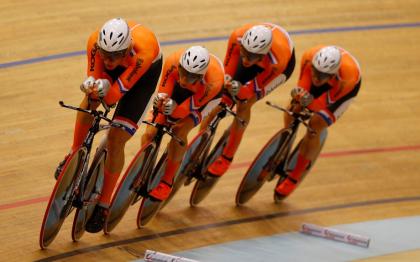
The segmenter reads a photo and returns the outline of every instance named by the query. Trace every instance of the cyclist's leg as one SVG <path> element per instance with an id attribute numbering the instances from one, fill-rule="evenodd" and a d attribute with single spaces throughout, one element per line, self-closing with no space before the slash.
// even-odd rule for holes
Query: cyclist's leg
<path id="1" fill-rule="evenodd" d="M 152 190 L 149 194 L 152 197 L 158 200 L 164 200 L 168 198 L 171 191 L 174 177 L 180 165 L 187 148 L 188 142 L 187 140 L 189 132 L 198 124 L 192 117 L 187 117 L 183 119 L 178 121 L 172 128 L 173 133 L 185 142 L 184 146 L 180 145 L 178 142 L 173 139 L 169 142 L 168 147 L 168 157 L 165 172 L 158 186 Z"/>
<path id="2" fill-rule="evenodd" d="M 152 126 L 148 125 L 146 127 L 145 133 L 142 135 L 141 140 L 141 147 L 145 146 L 147 143 L 151 142 L 156 135 L 158 129 Z M 165 122 L 164 119 L 160 113 L 155 120 L 154 122 L 162 124 Z M 147 117 L 147 121 L 152 122 L 154 117 L 153 116 L 153 111 L 152 109 L 149 113 L 149 114 Z"/>
<path id="3" fill-rule="evenodd" d="M 296 184 L 300 181 L 301 176 L 308 166 L 312 160 L 313 161 L 320 149 L 320 134 L 329 126 L 327 122 L 318 114 L 314 114 L 310 120 L 309 125 L 316 133 L 312 133 L 308 131 L 306 133 L 299 148 L 299 151 L 296 165 L 292 172 L 288 175 L 287 179 L 276 188 L 276 193 L 283 195 L 288 195 L 296 188 Z"/>
<path id="4" fill-rule="evenodd" d="M 90 115 L 81 112 L 77 112 L 75 124 L 74 129 L 74 134 L 73 143 L 70 151 L 58 165 L 54 175 L 56 180 L 61 172 L 70 154 L 79 148 L 83 142 L 93 121 L 93 117 Z M 80 104 L 80 108 L 87 109 L 95 109 L 99 106 L 99 102 L 89 101 L 87 96 L 85 96 Z"/>
<path id="5" fill-rule="evenodd" d="M 104 183 L 102 193 L 97 206 L 94 211 L 92 216 L 86 224 L 86 231 L 93 233 L 98 232 L 102 230 L 115 186 L 124 164 L 124 150 L 126 142 L 135 134 L 139 123 L 145 115 L 146 109 L 150 103 L 152 94 L 154 93 L 161 69 L 161 59 L 153 64 L 145 74 L 122 98 L 119 103 L 114 115 L 114 122 L 121 124 L 124 128 L 116 128 L 112 127 L 108 135 L 108 144 L 107 142 L 108 156 L 105 161 L 104 176 Z"/>
<path id="6" fill-rule="evenodd" d="M 77 112 L 76 120 L 75 124 L 73 141 L 72 150 L 76 150 L 83 142 L 93 121 L 93 116 L 90 115 L 82 112 Z M 80 108 L 87 109 L 96 109 L 100 104 L 99 102 L 95 101 L 89 101 L 88 96 L 85 96 L 82 101 L 80 105 Z"/>
<path id="7" fill-rule="evenodd" d="M 257 100 L 257 96 L 253 96 L 244 103 L 237 103 L 237 116 L 248 123 L 243 125 L 235 118 L 232 124 L 231 124 L 229 137 L 226 146 L 224 147 L 222 155 L 219 157 L 209 166 L 208 171 L 211 175 L 216 176 L 222 176 L 228 169 L 239 146 L 243 135 L 250 120 L 251 114 L 251 109 Z"/>
<path id="8" fill-rule="evenodd" d="M 327 128 L 336 122 L 349 107 L 353 99 L 357 95 L 361 85 L 361 79 L 355 86 L 352 91 L 335 102 L 329 105 L 325 108 L 315 113 L 310 120 L 309 124 L 311 128 L 315 130 L 315 134 L 307 132 L 300 146 L 296 165 L 293 171 L 289 175 L 287 179 L 276 188 L 276 193 L 282 195 L 289 195 L 295 188 L 300 179 L 302 174 L 310 163 L 314 161 L 321 147 L 320 138 L 321 133 Z"/>

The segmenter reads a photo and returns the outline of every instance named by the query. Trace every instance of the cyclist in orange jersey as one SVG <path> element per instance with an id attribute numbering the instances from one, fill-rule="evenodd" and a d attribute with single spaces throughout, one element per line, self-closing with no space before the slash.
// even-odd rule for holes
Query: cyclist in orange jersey
<path id="1" fill-rule="evenodd" d="M 87 232 L 97 232 L 102 229 L 115 185 L 124 164 L 124 151 L 125 143 L 133 136 L 155 90 L 162 68 L 162 57 L 159 43 L 154 33 L 146 27 L 137 23 L 119 18 L 115 18 L 106 22 L 101 29 L 91 34 L 87 46 L 87 78 L 82 84 L 80 88 L 86 94 L 81 103 L 80 108 L 93 109 L 99 107 L 99 97 L 108 105 L 118 104 L 113 117 L 114 122 L 121 124 L 123 128 L 111 127 L 107 137 L 107 146 L 108 153 L 105 164 L 105 173 L 103 190 L 99 202 L 86 226 Z M 71 150 L 76 150 L 82 143 L 92 123 L 92 116 L 79 112 L 76 119 L 73 144 Z M 66 159 L 57 168 L 55 175 L 59 175 Z"/>
<path id="2" fill-rule="evenodd" d="M 229 40 L 224 62 L 225 71 L 227 82 L 225 85 L 231 96 L 223 96 L 223 101 L 229 105 L 233 104 L 232 100 L 236 100 L 237 113 L 238 117 L 244 120 L 248 123 L 250 119 L 251 111 L 252 106 L 259 100 L 267 95 L 279 86 L 287 81 L 293 72 L 295 64 L 295 59 L 293 42 L 286 31 L 278 25 L 267 23 L 253 25 L 248 24 L 234 31 L 231 35 Z M 236 118 L 230 126 L 230 134 L 226 145 L 221 156 L 211 163 L 208 169 L 208 174 L 219 178 L 226 172 L 234 157 L 246 128 L 246 125 L 241 124 Z M 201 128 L 205 128 L 211 119 L 211 116 L 202 123 Z M 216 108 L 210 115 L 214 116 L 220 108 Z"/>
<path id="3" fill-rule="evenodd" d="M 221 93 L 224 80 L 224 72 L 222 63 L 217 57 L 211 54 L 204 48 L 200 46 L 193 46 L 185 50 L 179 50 L 168 57 L 165 61 L 157 95 L 154 99 L 154 107 L 158 108 L 159 112 L 155 121 L 162 124 L 167 123 L 172 124 L 172 131 L 185 142 L 185 146 L 182 146 L 172 138 L 168 146 L 168 158 L 165 173 L 157 187 L 152 190 L 149 195 L 152 199 L 160 201 L 167 199 L 171 191 L 174 177 L 186 150 L 188 132 L 200 123 L 204 115 L 217 105 L 220 100 Z M 157 129 L 151 126 L 147 126 L 146 132 L 142 138 L 142 144 L 145 144 L 155 136 Z"/>
<path id="4" fill-rule="evenodd" d="M 361 85 L 361 73 L 359 65 L 357 61 L 352 55 L 342 48 L 334 46 L 316 46 L 306 51 L 303 55 L 301 63 L 301 71 L 297 87 L 292 90 L 292 97 L 303 105 L 315 113 L 311 118 L 309 124 L 316 133 L 306 132 L 305 136 L 299 149 L 297 163 L 294 169 L 288 176 L 289 177 L 274 190 L 279 197 L 288 196 L 295 188 L 297 183 L 300 181 L 301 175 L 314 158 L 320 147 L 320 133 L 334 123 L 347 109 L 353 100 L 357 95 Z M 285 127 L 289 124 L 291 120 L 290 116 L 285 113 Z"/>

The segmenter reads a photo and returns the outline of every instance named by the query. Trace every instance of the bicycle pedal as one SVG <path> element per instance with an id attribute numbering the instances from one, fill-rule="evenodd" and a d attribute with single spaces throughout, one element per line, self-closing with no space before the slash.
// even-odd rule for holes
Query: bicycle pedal
<path id="1" fill-rule="evenodd" d="M 184 183 L 184 186 L 188 186 L 190 183 L 191 185 L 191 183 L 193 179 L 193 177 L 187 177 L 187 178 Z"/>
<path id="2" fill-rule="evenodd" d="M 271 172 L 267 170 L 263 169 L 259 175 L 257 179 L 257 181 L 262 181 L 266 180 L 271 181 L 273 178 L 275 174 L 274 172 Z"/>
<path id="3" fill-rule="evenodd" d="M 74 200 L 73 201 L 72 206 L 73 206 L 80 209 L 83 208 L 84 202 L 80 200 L 76 199 Z"/>

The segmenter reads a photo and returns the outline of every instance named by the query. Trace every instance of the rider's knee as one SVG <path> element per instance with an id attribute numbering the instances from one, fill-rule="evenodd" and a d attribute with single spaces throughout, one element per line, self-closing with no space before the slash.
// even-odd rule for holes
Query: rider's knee
<path id="1" fill-rule="evenodd" d="M 326 129 L 327 129 L 329 125 L 328 124 L 323 118 L 318 115 L 314 114 L 309 123 L 309 126 L 313 132 L 311 132 L 308 130 L 307 134 L 308 138 L 312 139 L 319 138 L 320 134 Z"/>
<path id="2" fill-rule="evenodd" d="M 125 143 L 132 137 L 127 132 L 119 128 L 111 128 L 111 129 L 108 135 L 108 147 L 110 150 L 114 148 L 119 148 L 124 147 Z"/>

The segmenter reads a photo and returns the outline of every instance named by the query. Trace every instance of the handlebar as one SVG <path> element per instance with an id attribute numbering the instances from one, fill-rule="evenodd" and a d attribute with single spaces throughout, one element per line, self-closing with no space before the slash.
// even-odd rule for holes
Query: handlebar
<path id="1" fill-rule="evenodd" d="M 144 120 L 143 119 L 142 123 L 149 125 L 162 130 L 165 133 L 172 137 L 177 142 L 182 146 L 185 146 L 186 143 L 180 138 L 174 134 L 172 130 L 168 127 L 164 125 L 155 122 L 151 122 Z"/>
<path id="2" fill-rule="evenodd" d="M 71 109 L 77 111 L 83 112 L 91 115 L 97 118 L 103 119 L 109 123 L 112 123 L 112 119 L 106 117 L 106 115 L 109 111 L 110 108 L 107 106 L 105 107 L 104 105 L 106 111 L 105 113 L 101 111 L 93 110 L 89 110 L 77 107 L 72 106 L 70 105 L 66 105 L 63 101 L 59 101 L 59 105 L 65 108 Z M 101 101 L 103 104 L 105 103 L 101 100 Z"/>
<path id="3" fill-rule="evenodd" d="M 299 122 L 303 124 L 307 128 L 310 133 L 316 133 L 316 131 L 310 127 L 308 123 L 304 121 L 311 117 L 313 113 L 306 108 L 305 108 L 300 112 L 294 112 L 287 109 L 281 107 L 270 102 L 271 101 L 266 101 L 266 104 L 269 106 L 284 112 L 291 116 Z"/>
<path id="4" fill-rule="evenodd" d="M 237 115 L 230 107 L 223 103 L 220 103 L 219 106 L 221 106 L 224 111 L 230 114 L 235 117 L 235 119 L 239 121 L 242 126 L 245 126 L 247 124 L 246 121 L 237 116 Z"/>

